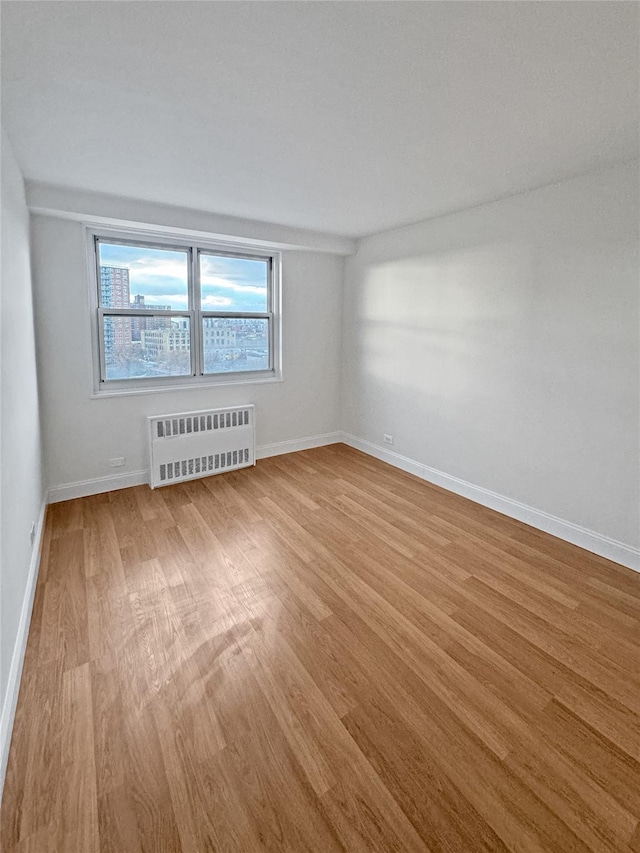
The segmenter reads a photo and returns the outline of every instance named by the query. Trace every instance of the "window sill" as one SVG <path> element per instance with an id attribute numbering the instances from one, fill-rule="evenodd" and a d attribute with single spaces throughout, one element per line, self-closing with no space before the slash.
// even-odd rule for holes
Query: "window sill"
<path id="1" fill-rule="evenodd" d="M 90 396 L 91 399 L 99 399 L 126 396 L 156 394 L 170 392 L 220 389 L 228 386 L 247 385 L 255 385 L 280 383 L 284 381 L 282 375 L 274 374 L 259 377 L 255 376 L 211 379 L 194 381 L 193 380 L 157 385 L 118 385 L 114 388 L 110 383 L 103 389 L 94 389 Z"/>

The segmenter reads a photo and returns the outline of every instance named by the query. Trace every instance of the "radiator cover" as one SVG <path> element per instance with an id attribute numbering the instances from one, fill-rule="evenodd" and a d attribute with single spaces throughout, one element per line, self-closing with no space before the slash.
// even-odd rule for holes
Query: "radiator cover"
<path id="1" fill-rule="evenodd" d="M 154 488 L 255 465 L 255 407 L 251 404 L 241 406 L 149 417 L 150 487 Z"/>

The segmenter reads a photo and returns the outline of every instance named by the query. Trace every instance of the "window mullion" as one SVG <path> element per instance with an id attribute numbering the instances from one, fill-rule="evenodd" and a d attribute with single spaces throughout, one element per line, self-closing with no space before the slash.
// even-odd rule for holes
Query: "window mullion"
<path id="1" fill-rule="evenodd" d="M 234 312 L 212 311 L 200 311 L 201 317 L 209 317 L 223 319 L 269 319 L 272 313 L 268 312 Z"/>
<path id="2" fill-rule="evenodd" d="M 201 376 L 203 372 L 204 355 L 203 350 L 202 325 L 200 316 L 201 294 L 199 275 L 199 253 L 197 247 L 192 246 L 190 252 L 190 300 L 192 336 L 192 370 L 194 376 Z"/>
<path id="3" fill-rule="evenodd" d="M 274 353 L 275 347 L 274 324 L 273 320 L 274 306 L 274 278 L 273 259 L 271 256 L 268 261 L 267 296 L 268 301 L 267 306 L 269 312 L 268 327 L 269 355 L 269 369 L 273 371 L 275 364 L 275 358 Z"/>
<path id="4" fill-rule="evenodd" d="M 270 314 L 268 321 L 268 329 L 269 351 L 269 369 L 272 370 L 274 369 L 274 331 L 273 314 Z"/>
<path id="5" fill-rule="evenodd" d="M 105 346 L 104 332 L 103 309 L 98 307 L 98 336 L 99 358 L 99 368 L 100 382 L 106 382 L 106 369 Z"/>
<path id="6" fill-rule="evenodd" d="M 100 310 L 106 315 L 117 316 L 146 317 L 160 318 L 174 316 L 189 316 L 189 310 L 172 309 L 166 310 L 160 310 L 131 308 L 100 307 Z"/>

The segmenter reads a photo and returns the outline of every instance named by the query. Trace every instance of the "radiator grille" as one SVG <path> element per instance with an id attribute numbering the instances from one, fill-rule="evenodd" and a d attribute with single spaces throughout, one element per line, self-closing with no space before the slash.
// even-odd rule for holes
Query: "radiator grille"
<path id="1" fill-rule="evenodd" d="M 254 405 L 246 405 L 241 407 L 149 417 L 151 487 L 155 487 L 211 475 L 255 464 L 254 423 Z"/>
<path id="2" fill-rule="evenodd" d="M 201 432 L 208 432 L 246 425 L 250 424 L 250 410 L 245 408 L 221 412 L 201 414 L 173 416 L 162 419 L 156 421 L 157 438 L 173 437 Z"/>
<path id="3" fill-rule="evenodd" d="M 191 478 L 199 476 L 250 463 L 250 448 L 242 448 L 237 450 L 186 459 L 160 464 L 159 468 L 160 480 L 164 482 L 179 479 Z"/>

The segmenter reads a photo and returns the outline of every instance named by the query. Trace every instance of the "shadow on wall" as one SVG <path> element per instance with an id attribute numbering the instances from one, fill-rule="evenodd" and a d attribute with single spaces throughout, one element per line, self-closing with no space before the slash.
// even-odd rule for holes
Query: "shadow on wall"
<path id="1" fill-rule="evenodd" d="M 414 412 L 406 426 L 421 429 L 423 435 L 433 435 L 435 427 L 447 431 L 459 423 L 465 446 L 472 431 L 488 436 L 495 434 L 497 418 L 510 418 L 513 408 L 513 394 L 506 396 L 503 389 L 510 387 L 520 394 L 522 373 L 517 353 L 524 336 L 531 334 L 533 252 L 530 248 L 506 245 L 460 253 L 404 259 L 369 267 L 362 285 L 355 323 L 359 352 L 357 359 L 368 379 L 377 386 L 376 399 L 393 412 Z M 457 467 L 460 455 L 456 454 L 448 463 Z M 396 432 L 403 433 L 402 420 Z"/>

